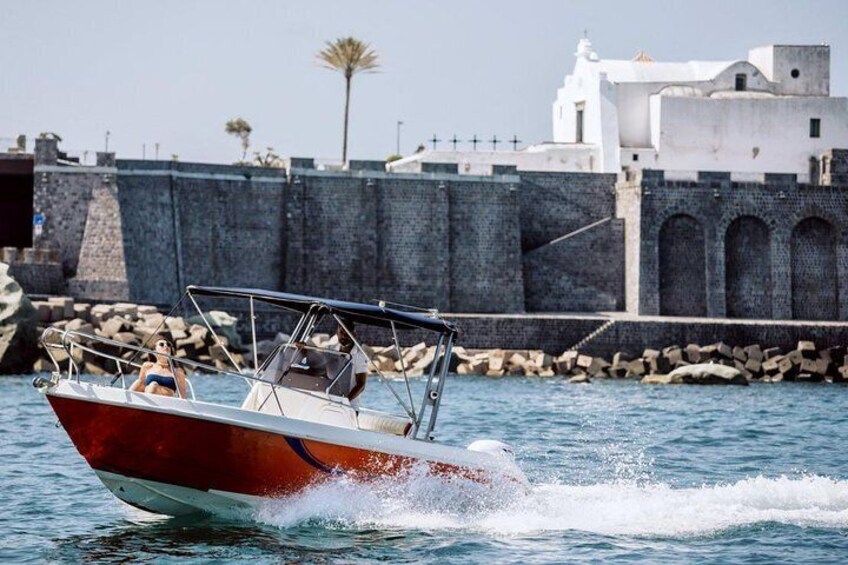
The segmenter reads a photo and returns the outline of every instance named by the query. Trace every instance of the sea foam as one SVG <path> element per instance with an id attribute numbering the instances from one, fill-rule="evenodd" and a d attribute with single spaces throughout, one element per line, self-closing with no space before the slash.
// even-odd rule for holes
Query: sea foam
<path id="1" fill-rule="evenodd" d="M 659 483 L 618 482 L 589 485 L 539 484 L 525 490 L 515 485 L 485 486 L 461 480 L 414 474 L 403 478 L 362 483 L 345 478 L 312 487 L 297 495 L 270 501 L 257 511 L 257 521 L 283 528 L 319 523 L 327 527 L 432 530 L 459 529 L 495 535 L 522 535 L 542 532 L 573 530 L 612 535 L 655 536 L 686 536 L 707 534 L 733 527 L 765 522 L 839 528 L 848 527 L 848 481 L 810 475 L 794 477 L 752 477 L 734 483 L 678 488 Z"/>

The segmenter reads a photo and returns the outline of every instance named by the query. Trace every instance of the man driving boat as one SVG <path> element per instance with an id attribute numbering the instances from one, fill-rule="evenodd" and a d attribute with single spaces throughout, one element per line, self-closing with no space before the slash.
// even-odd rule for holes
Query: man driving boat
<path id="1" fill-rule="evenodd" d="M 367 380 L 367 370 L 368 360 L 364 353 L 356 346 L 354 340 L 345 329 L 346 326 L 353 334 L 354 330 L 354 323 L 349 320 L 342 320 L 343 324 L 337 325 L 336 334 L 341 352 L 350 355 L 349 368 L 345 368 L 348 364 L 348 359 L 324 354 L 322 351 L 306 347 L 304 343 L 300 342 L 293 344 L 302 356 L 300 360 L 293 363 L 300 370 L 315 376 L 325 377 L 331 381 L 344 369 L 350 374 L 349 381 L 338 383 L 354 409 L 359 409 L 360 403 L 358 398 L 365 388 Z"/>

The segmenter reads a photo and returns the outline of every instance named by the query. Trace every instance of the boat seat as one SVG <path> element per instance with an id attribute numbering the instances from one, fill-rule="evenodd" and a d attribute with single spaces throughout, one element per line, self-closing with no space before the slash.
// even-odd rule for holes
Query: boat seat
<path id="1" fill-rule="evenodd" d="M 412 421 L 407 417 L 402 417 L 388 414 L 372 410 L 360 409 L 358 413 L 358 429 L 403 436 L 408 432 L 412 425 Z"/>

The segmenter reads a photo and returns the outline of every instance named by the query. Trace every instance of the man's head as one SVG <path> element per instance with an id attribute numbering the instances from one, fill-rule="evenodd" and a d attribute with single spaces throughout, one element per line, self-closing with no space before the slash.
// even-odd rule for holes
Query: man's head
<path id="1" fill-rule="evenodd" d="M 342 324 L 338 325 L 336 334 L 340 345 L 343 349 L 348 350 L 352 349 L 355 344 L 351 337 L 345 329 L 345 327 L 352 333 L 355 331 L 354 324 L 351 320 L 342 318 L 341 319 Z"/>

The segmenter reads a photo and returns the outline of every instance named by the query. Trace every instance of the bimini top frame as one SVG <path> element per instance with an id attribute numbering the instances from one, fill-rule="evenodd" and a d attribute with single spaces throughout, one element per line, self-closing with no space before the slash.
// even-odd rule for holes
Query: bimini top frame
<path id="1" fill-rule="evenodd" d="M 386 307 L 381 304 L 367 304 L 329 299 L 258 289 L 215 287 L 197 286 L 187 286 L 188 294 L 253 299 L 257 301 L 272 304 L 305 314 L 312 308 L 317 306 L 329 313 L 336 314 L 362 324 L 390 328 L 393 322 L 398 328 L 427 330 L 443 334 L 456 334 L 457 330 L 453 324 L 438 317 Z"/>
<path id="2" fill-rule="evenodd" d="M 186 294 L 203 317 L 203 312 L 192 296 L 203 296 L 246 299 L 250 300 L 252 336 L 255 360 L 256 354 L 256 335 L 253 302 L 258 301 L 301 314 L 300 320 L 291 335 L 287 345 L 306 340 L 314 330 L 320 318 L 329 315 L 340 325 L 367 359 L 370 368 L 388 388 L 409 417 L 413 424 L 407 438 L 431 440 L 450 363 L 452 348 L 457 336 L 457 327 L 433 314 L 428 315 L 386 307 L 384 302 L 377 304 L 366 304 L 257 289 L 195 286 L 187 286 Z M 416 414 L 410 386 L 397 335 L 397 328 L 426 330 L 439 334 L 435 355 L 430 367 L 420 408 Z M 409 399 L 408 406 L 364 349 L 342 318 L 364 325 L 376 326 L 391 329 Z M 207 321 L 207 325 L 217 340 L 217 336 Z M 253 374 L 258 374 L 264 367 L 258 367 Z M 235 367 L 241 371 L 234 359 L 230 358 Z M 265 364 L 274 356 L 274 351 Z"/>

